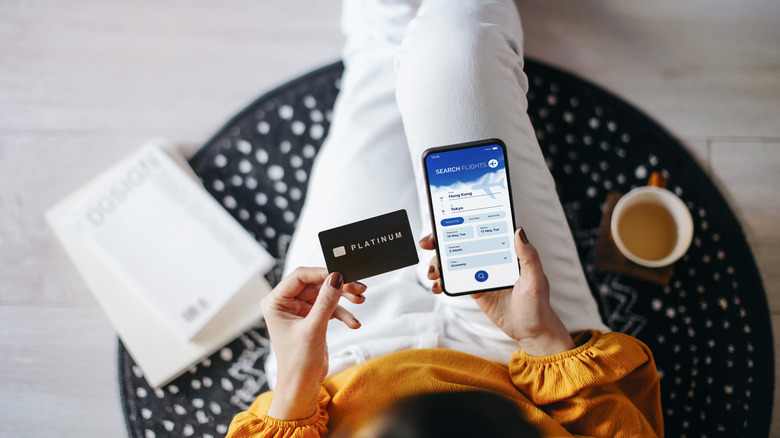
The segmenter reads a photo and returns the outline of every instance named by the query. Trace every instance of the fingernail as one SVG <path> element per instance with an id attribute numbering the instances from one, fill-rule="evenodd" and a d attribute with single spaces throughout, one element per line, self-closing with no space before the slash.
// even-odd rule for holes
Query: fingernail
<path id="1" fill-rule="evenodd" d="M 362 325 L 356 318 L 353 318 L 353 322 L 355 326 L 356 324 L 358 327 Z"/>
<path id="2" fill-rule="evenodd" d="M 365 299 L 365 296 L 362 294 L 357 294 L 356 296 L 360 298 Z"/>
<path id="3" fill-rule="evenodd" d="M 330 280 L 329 285 L 334 288 L 339 289 L 342 287 L 343 283 L 343 277 L 340 273 L 336 272 L 331 275 L 331 279 Z"/>
<path id="4" fill-rule="evenodd" d="M 354 283 L 356 284 L 363 288 L 367 288 L 367 285 L 361 282 L 358 281 Z"/>
<path id="5" fill-rule="evenodd" d="M 425 236 L 418 242 L 422 243 L 426 242 L 430 239 L 432 235 L 430 234 L 429 234 Z"/>
<path id="6" fill-rule="evenodd" d="M 428 273 L 429 275 L 434 273 L 435 269 L 436 268 L 432 265 L 430 265 L 428 271 Z"/>
<path id="7" fill-rule="evenodd" d="M 529 241 L 523 228 L 521 228 L 523 227 L 519 228 L 519 234 L 521 239 L 524 244 L 528 244 L 529 242 Z"/>

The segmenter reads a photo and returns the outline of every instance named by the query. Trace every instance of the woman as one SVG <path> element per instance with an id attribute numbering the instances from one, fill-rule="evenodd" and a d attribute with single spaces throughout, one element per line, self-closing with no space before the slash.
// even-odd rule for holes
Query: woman
<path id="1" fill-rule="evenodd" d="M 503 395 L 546 436 L 659 436 L 663 434 L 658 378 L 650 351 L 639 340 L 606 331 L 582 272 L 569 228 L 526 112 L 527 80 L 522 69 L 522 28 L 512 0 L 474 2 L 438 0 L 406 1 L 346 0 L 343 11 L 345 69 L 329 135 L 314 164 L 306 201 L 286 258 L 287 276 L 261 304 L 274 350 L 265 367 L 273 391 L 260 395 L 250 409 L 235 416 L 227 436 L 320 436 L 329 432 L 346 435 L 374 430 L 388 416 L 381 413 L 399 399 L 425 393 L 484 391 Z M 516 218 L 515 246 L 522 273 L 513 289 L 457 298 L 442 295 L 435 261 L 344 285 L 341 274 L 297 266 L 325 266 L 316 235 L 319 231 L 402 208 L 407 209 L 413 232 L 420 236 L 420 260 L 428 260 L 434 247 L 420 161 L 425 148 L 496 137 L 506 142 Z"/>

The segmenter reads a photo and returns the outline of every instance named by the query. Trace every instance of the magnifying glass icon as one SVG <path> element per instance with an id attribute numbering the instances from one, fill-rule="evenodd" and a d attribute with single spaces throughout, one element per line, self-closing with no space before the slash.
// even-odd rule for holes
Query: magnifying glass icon
<path id="1" fill-rule="evenodd" d="M 475 278 L 478 282 L 482 282 L 486 281 L 488 277 L 488 273 L 486 271 L 482 270 L 475 272 Z"/>

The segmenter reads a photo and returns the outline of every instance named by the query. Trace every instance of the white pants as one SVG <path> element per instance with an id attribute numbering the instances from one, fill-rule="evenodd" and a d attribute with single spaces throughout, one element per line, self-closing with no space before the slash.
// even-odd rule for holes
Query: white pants
<path id="1" fill-rule="evenodd" d="M 522 32 L 519 16 L 512 0 L 469 1 L 433 0 L 345 0 L 341 24 L 347 41 L 342 55 L 346 67 L 333 114 L 330 132 L 315 162 L 305 203 L 286 258 L 286 274 L 298 266 L 325 266 L 317 234 L 324 230 L 403 208 L 407 210 L 413 233 L 420 238 L 431 230 L 422 170 L 421 153 L 431 147 L 496 137 L 506 142 L 517 226 L 522 226 L 538 251 L 551 286 L 551 304 L 570 332 L 591 329 L 606 330 L 583 274 L 571 234 L 527 113 L 527 79 L 523 71 Z M 432 294 L 425 275 L 433 253 L 420 251 L 420 265 L 363 280 L 368 286 L 365 304 L 342 303 L 363 323 L 361 328 L 353 331 L 337 320 L 331 322 L 329 329 L 330 375 L 371 358 L 404 349 L 444 347 L 507 363 L 518 344 L 489 321 L 470 296 L 452 297 Z M 265 365 L 271 388 L 276 382 L 276 360 L 272 352 Z"/>

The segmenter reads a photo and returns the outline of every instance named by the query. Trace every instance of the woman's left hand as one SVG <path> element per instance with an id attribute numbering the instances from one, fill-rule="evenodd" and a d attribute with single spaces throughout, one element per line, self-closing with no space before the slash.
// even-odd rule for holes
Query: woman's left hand
<path id="1" fill-rule="evenodd" d="M 355 303 L 361 303 L 366 299 L 362 294 L 367 288 L 360 283 L 343 284 L 343 276 L 339 273 L 329 274 L 325 268 L 298 268 L 284 279 L 262 300 L 262 312 L 266 322 L 270 339 L 277 357 L 278 377 L 268 415 L 279 420 L 292 420 L 308 418 L 316 411 L 320 387 L 328 369 L 326 335 L 328 323 L 334 317 L 354 329 L 360 328 L 360 324 L 354 315 L 338 304 L 342 296 Z"/>
<path id="2" fill-rule="evenodd" d="M 544 273 L 539 254 L 519 227 L 514 234 L 516 254 L 522 273 L 513 288 L 472 295 L 481 309 L 492 322 L 509 336 L 519 342 L 521 349 L 533 356 L 543 356 L 559 353 L 573 348 L 574 344 L 564 325 L 550 305 L 550 289 L 548 279 Z M 431 261 L 428 278 L 434 281 L 433 292 L 437 294 L 442 292 L 439 267 L 435 256 Z M 435 246 L 433 236 L 429 234 L 419 243 L 423 249 L 433 250 Z"/>

